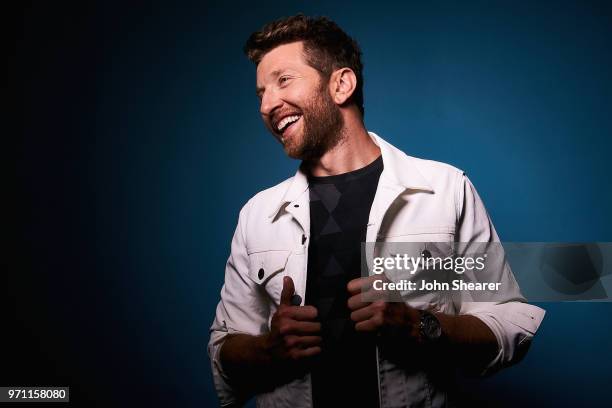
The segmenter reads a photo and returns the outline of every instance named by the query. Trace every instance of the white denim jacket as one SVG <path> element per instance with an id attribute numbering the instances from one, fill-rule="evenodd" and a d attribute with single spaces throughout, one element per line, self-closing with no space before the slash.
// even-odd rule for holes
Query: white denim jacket
<path id="1" fill-rule="evenodd" d="M 212 327 L 208 350 L 211 359 L 214 382 L 222 406 L 240 405 L 244 402 L 232 388 L 220 362 L 219 352 L 227 335 L 233 333 L 260 335 L 269 331 L 271 317 L 279 305 L 283 276 L 287 275 L 293 278 L 296 293 L 305 299 L 310 221 L 308 185 L 306 176 L 299 169 L 295 176 L 254 196 L 241 210 L 225 271 L 225 281 Z M 366 238 L 366 242 L 499 242 L 498 236 L 474 187 L 463 172 L 447 164 L 410 157 L 370 131 L 373 141 L 380 147 L 384 166 L 370 212 Z M 498 340 L 499 352 L 485 372 L 492 372 L 518 361 L 525 353 L 544 316 L 545 310 L 526 303 L 508 265 L 504 263 L 498 269 L 497 281 L 504 282 L 505 294 L 495 302 L 457 302 L 443 296 L 435 299 L 437 310 L 450 314 L 468 314 L 478 317 L 492 330 Z M 449 404 L 448 390 L 437 374 L 425 366 L 408 370 L 389 361 L 377 349 L 380 407 L 445 406 Z M 262 407 L 312 407 L 310 377 L 306 376 L 257 397 L 257 406 Z"/>

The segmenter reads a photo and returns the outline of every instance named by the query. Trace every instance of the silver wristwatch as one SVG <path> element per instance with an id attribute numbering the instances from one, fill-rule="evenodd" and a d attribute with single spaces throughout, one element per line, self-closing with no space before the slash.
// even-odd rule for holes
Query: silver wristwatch
<path id="1" fill-rule="evenodd" d="M 423 342 L 428 343 L 434 342 L 440 339 L 442 335 L 442 329 L 439 320 L 430 311 L 420 310 L 420 318 L 419 329 L 421 338 Z"/>

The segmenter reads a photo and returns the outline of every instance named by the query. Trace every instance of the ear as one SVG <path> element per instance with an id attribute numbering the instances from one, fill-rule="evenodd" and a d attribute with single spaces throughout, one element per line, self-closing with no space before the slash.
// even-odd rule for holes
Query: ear
<path id="1" fill-rule="evenodd" d="M 329 81 L 330 91 L 332 98 L 336 104 L 341 105 L 347 101 L 355 91 L 357 84 L 357 79 L 355 73 L 349 68 L 341 68 L 332 73 Z"/>

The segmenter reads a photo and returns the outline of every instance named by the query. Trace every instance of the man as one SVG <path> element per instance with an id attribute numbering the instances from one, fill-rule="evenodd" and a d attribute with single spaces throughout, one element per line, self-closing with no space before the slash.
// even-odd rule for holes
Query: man
<path id="1" fill-rule="evenodd" d="M 486 373 L 516 362 L 525 352 L 542 319 L 545 311 L 525 303 L 508 268 L 502 264 L 500 279 L 509 289 L 504 297 L 493 302 L 457 302 L 436 294 L 428 303 L 370 301 L 360 293 L 372 283 L 372 277 L 361 277 L 361 242 L 391 241 L 434 242 L 496 242 L 500 241 L 472 184 L 462 172 L 448 165 L 409 157 L 364 127 L 362 56 L 357 43 L 329 19 L 298 15 L 270 23 L 249 38 L 244 51 L 257 67 L 257 90 L 263 122 L 290 157 L 303 161 L 295 176 L 254 196 L 241 210 L 225 273 L 225 282 L 212 327 L 209 349 L 216 388 L 223 406 L 239 405 L 251 396 L 257 394 L 258 406 L 283 407 L 322 406 L 439 406 L 448 404 L 454 366 Z"/>

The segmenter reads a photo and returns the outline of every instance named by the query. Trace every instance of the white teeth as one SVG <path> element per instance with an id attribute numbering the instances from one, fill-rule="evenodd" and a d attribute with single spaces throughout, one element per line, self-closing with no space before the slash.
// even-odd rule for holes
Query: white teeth
<path id="1" fill-rule="evenodd" d="M 294 122 L 298 120 L 301 117 L 298 115 L 293 115 L 295 116 L 290 116 L 286 117 L 279 122 L 277 126 L 277 130 L 280 132 L 289 124 Z"/>

